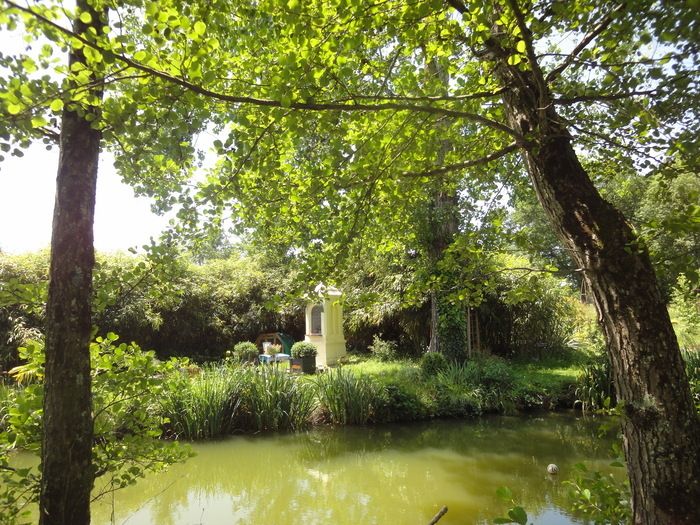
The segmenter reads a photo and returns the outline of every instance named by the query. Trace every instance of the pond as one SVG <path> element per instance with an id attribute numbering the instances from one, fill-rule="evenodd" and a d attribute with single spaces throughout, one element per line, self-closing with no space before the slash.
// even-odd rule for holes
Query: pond
<path id="1" fill-rule="evenodd" d="M 163 473 L 154 475 L 93 505 L 93 523 L 138 525 L 243 524 L 427 524 L 444 504 L 450 509 L 439 524 L 492 523 L 494 517 L 504 515 L 507 506 L 496 497 L 496 489 L 507 485 L 535 523 L 542 525 L 584 523 L 565 512 L 566 490 L 561 481 L 574 475 L 571 467 L 579 461 L 604 471 L 610 462 L 613 436 L 599 437 L 600 420 L 586 419 L 569 414 L 554 414 L 541 417 L 489 417 L 471 421 L 446 421 L 367 427 L 323 428 L 297 434 L 244 437 L 191 445 L 197 456 Z M 559 477 L 547 476 L 546 467 L 550 462 L 560 466 Z"/>

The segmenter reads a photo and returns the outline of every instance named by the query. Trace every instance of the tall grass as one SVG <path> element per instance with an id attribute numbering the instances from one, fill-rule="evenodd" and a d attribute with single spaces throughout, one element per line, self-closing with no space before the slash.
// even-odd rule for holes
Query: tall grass
<path id="1" fill-rule="evenodd" d="M 590 410 L 597 410 L 616 406 L 616 395 L 613 382 L 611 368 L 609 360 L 605 354 L 596 357 L 583 367 L 581 372 L 577 379 L 577 384 L 575 392 L 576 398 L 576 404 L 580 404 L 583 411 Z"/>
<path id="2" fill-rule="evenodd" d="M 235 430 L 236 414 L 240 403 L 241 381 L 236 369 L 223 366 L 210 366 L 202 369 L 199 375 L 191 378 L 183 373 L 167 377 L 162 402 L 162 414 L 167 419 L 166 432 L 170 436 L 191 440 L 213 438 L 229 434 Z"/>
<path id="3" fill-rule="evenodd" d="M 444 410 L 453 415 L 498 411 L 510 409 L 516 396 L 516 380 L 511 367 L 502 359 L 494 357 L 484 357 L 461 364 L 457 363 L 449 363 L 437 372 L 433 380 L 440 403 L 444 404 Z"/>
<path id="4" fill-rule="evenodd" d="M 317 393 L 321 409 L 332 423 L 341 425 L 350 424 L 360 425 L 369 423 L 384 401 L 384 389 L 381 385 L 365 375 L 356 375 L 346 369 L 340 368 L 318 376 L 316 380 Z"/>
<path id="5" fill-rule="evenodd" d="M 239 377 L 241 388 L 242 404 L 240 418 L 241 425 L 244 429 L 258 432 L 267 431 L 300 430 L 309 424 L 316 402 L 313 385 L 301 378 L 292 376 L 283 369 L 271 366 L 259 366 L 240 369 Z"/>

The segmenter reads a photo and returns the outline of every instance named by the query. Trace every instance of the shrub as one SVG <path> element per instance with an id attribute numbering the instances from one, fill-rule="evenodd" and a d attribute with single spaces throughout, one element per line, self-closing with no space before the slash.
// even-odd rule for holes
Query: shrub
<path id="1" fill-rule="evenodd" d="M 0 382 L 0 433 L 4 432 L 6 428 L 6 422 L 9 416 L 10 407 L 14 404 L 15 390 L 11 387 Z"/>
<path id="2" fill-rule="evenodd" d="M 291 349 L 291 354 L 293 358 L 298 359 L 304 357 L 316 356 L 318 352 L 316 346 L 312 343 L 305 341 L 301 341 L 294 343 Z"/>
<path id="3" fill-rule="evenodd" d="M 524 278 L 522 271 L 516 268 L 530 267 L 530 263 L 526 259 L 504 255 L 498 255 L 497 260 L 503 271 L 494 273 L 494 280 L 485 291 L 484 298 L 478 309 L 482 345 L 491 348 L 492 352 L 505 357 L 532 358 L 542 359 L 546 356 L 565 354 L 570 348 L 572 340 L 579 322 L 579 303 L 575 293 L 566 282 L 552 275 L 532 275 L 528 278 Z"/>
<path id="4" fill-rule="evenodd" d="M 582 515 L 598 524 L 619 524 L 630 523 L 631 518 L 630 493 L 629 482 L 618 482 L 612 474 L 603 474 L 597 471 L 589 471 L 584 464 L 580 463 L 573 466 L 577 471 L 575 478 L 564 482 L 569 488 L 569 496 L 571 508 L 577 513 Z M 614 466 L 623 467 L 621 463 L 615 461 Z"/>
<path id="5" fill-rule="evenodd" d="M 378 336 L 374 334 L 373 343 L 368 347 L 372 355 L 380 361 L 385 362 L 396 360 L 398 355 L 396 342 L 383 340 Z"/>
<path id="6" fill-rule="evenodd" d="M 162 422 L 158 409 L 164 388 L 162 377 L 174 373 L 174 364 L 158 362 L 153 352 L 144 352 L 135 344 L 117 343 L 118 336 L 109 332 L 104 338 L 98 337 L 90 346 L 94 433 L 92 462 L 98 475 L 101 495 L 133 483 L 148 472 L 161 470 L 171 464 L 185 459 L 188 453 L 176 443 L 160 439 Z M 41 445 L 44 360 L 44 348 L 41 342 L 31 342 L 25 347 L 20 348 L 20 354 L 26 363 L 14 369 L 14 376 L 34 377 L 37 381 L 15 391 L 14 400 L 5 423 L 9 431 L 0 433 L 0 519 L 3 524 L 9 510 L 2 508 L 5 501 L 20 507 L 22 501 L 31 501 L 38 497 L 35 469 L 7 469 L 7 451 L 12 448 L 20 448 L 37 454 Z M 5 439 L 11 435 L 11 443 Z"/>
<path id="7" fill-rule="evenodd" d="M 439 371 L 443 370 L 448 366 L 448 362 L 444 355 L 438 352 L 427 352 L 421 357 L 420 364 L 420 370 L 424 378 L 428 378 L 436 376 Z"/>
<path id="8" fill-rule="evenodd" d="M 254 343 L 247 341 L 236 343 L 233 352 L 234 356 L 238 361 L 243 362 L 251 362 L 255 360 L 259 355 L 259 351 L 257 347 Z"/>
<path id="9" fill-rule="evenodd" d="M 427 418 L 430 414 L 428 409 L 425 405 L 416 391 L 404 384 L 400 383 L 392 383 L 385 385 L 383 399 L 384 403 L 381 409 L 377 408 L 376 419 L 383 422 L 400 421 L 413 421 Z"/>
<path id="10" fill-rule="evenodd" d="M 378 408 L 382 405 L 384 394 L 384 388 L 367 376 L 354 374 L 346 370 L 340 368 L 318 376 L 316 381 L 319 403 L 333 424 L 367 424 L 373 419 Z"/>
<path id="11" fill-rule="evenodd" d="M 506 360 L 492 355 L 487 357 L 481 357 L 470 361 L 465 365 L 468 381 L 475 386 L 480 386 L 489 390 L 498 391 L 505 393 L 511 390 L 515 383 L 515 376 L 512 369 Z"/>

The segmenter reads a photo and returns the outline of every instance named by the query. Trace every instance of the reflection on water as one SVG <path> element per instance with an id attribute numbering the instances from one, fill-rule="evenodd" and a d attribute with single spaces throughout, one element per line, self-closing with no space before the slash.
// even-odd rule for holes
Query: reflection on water
<path id="1" fill-rule="evenodd" d="M 608 463 L 611 437 L 598 438 L 599 421 L 578 419 L 570 415 L 553 415 L 545 417 L 496 417 L 470 421 L 435 421 L 417 424 L 313 430 L 308 433 L 234 438 L 219 442 L 192 445 L 197 456 L 158 475 L 154 475 L 93 505 L 93 523 L 181 525 L 198 524 L 425 524 L 445 504 L 450 510 L 439 524 L 485 523 L 504 513 L 505 505 L 495 497 L 496 489 L 507 484 L 537 524 L 568 524 L 577 522 L 558 507 L 565 501 L 565 490 L 559 480 L 572 475 L 571 466 L 583 460 L 601 469 Z M 560 466 L 559 479 L 548 478 L 545 466 L 552 462 Z"/>

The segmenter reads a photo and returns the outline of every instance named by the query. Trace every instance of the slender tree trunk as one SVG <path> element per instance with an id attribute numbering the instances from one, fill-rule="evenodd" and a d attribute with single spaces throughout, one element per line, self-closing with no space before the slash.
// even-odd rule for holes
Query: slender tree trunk
<path id="1" fill-rule="evenodd" d="M 45 392 L 43 422 L 41 495 L 40 500 L 40 524 L 81 525 L 90 523 L 90 494 L 95 476 L 91 460 L 93 438 L 89 346 L 91 323 L 92 274 L 94 263 L 93 240 L 93 226 L 97 172 L 101 133 L 91 127 L 91 120 L 98 118 L 98 110 L 91 108 L 82 108 L 78 111 L 67 106 L 62 115 L 59 161 L 51 246 L 50 280 L 47 307 Z M 89 5 L 87 0 L 78 0 L 77 8 L 92 15 L 92 25 L 100 31 L 99 15 Z M 81 49 L 71 49 L 68 64 L 85 63 Z M 75 32 L 83 34 L 88 27 L 78 20 L 74 25 Z M 93 89 L 93 93 L 101 98 L 101 91 Z"/>
<path id="2" fill-rule="evenodd" d="M 529 140 L 524 149 L 532 184 L 551 222 L 572 253 L 592 294 L 607 341 L 617 390 L 623 409 L 622 426 L 625 452 L 633 497 L 633 520 L 635 524 L 699 524 L 700 518 L 700 426 L 674 331 L 647 253 L 620 212 L 600 196 L 578 159 L 571 143 L 571 138 L 549 101 L 549 93 L 543 93 L 534 72 L 507 65 L 506 58 L 496 61 L 495 71 L 499 79 L 510 88 L 503 98 L 512 126 Z M 502 50 L 494 44 L 491 51 L 506 57 Z"/>
<path id="3" fill-rule="evenodd" d="M 428 251 L 430 263 L 434 271 L 459 230 L 458 191 L 445 191 L 438 181 L 438 186 L 433 193 L 433 198 L 429 209 L 428 224 Z M 430 342 L 429 351 L 443 353 L 448 357 L 456 359 L 463 358 L 466 354 L 465 320 L 454 313 L 455 307 L 446 301 L 442 290 L 432 290 L 430 294 L 431 309 L 430 328 Z M 445 88 L 445 95 L 449 84 L 449 75 L 434 57 L 426 63 L 426 71 L 429 76 L 437 79 Z M 437 151 L 436 166 L 443 165 L 447 154 L 453 147 L 449 140 L 441 139 Z M 444 129 L 444 123 L 439 123 L 439 129 Z"/>

